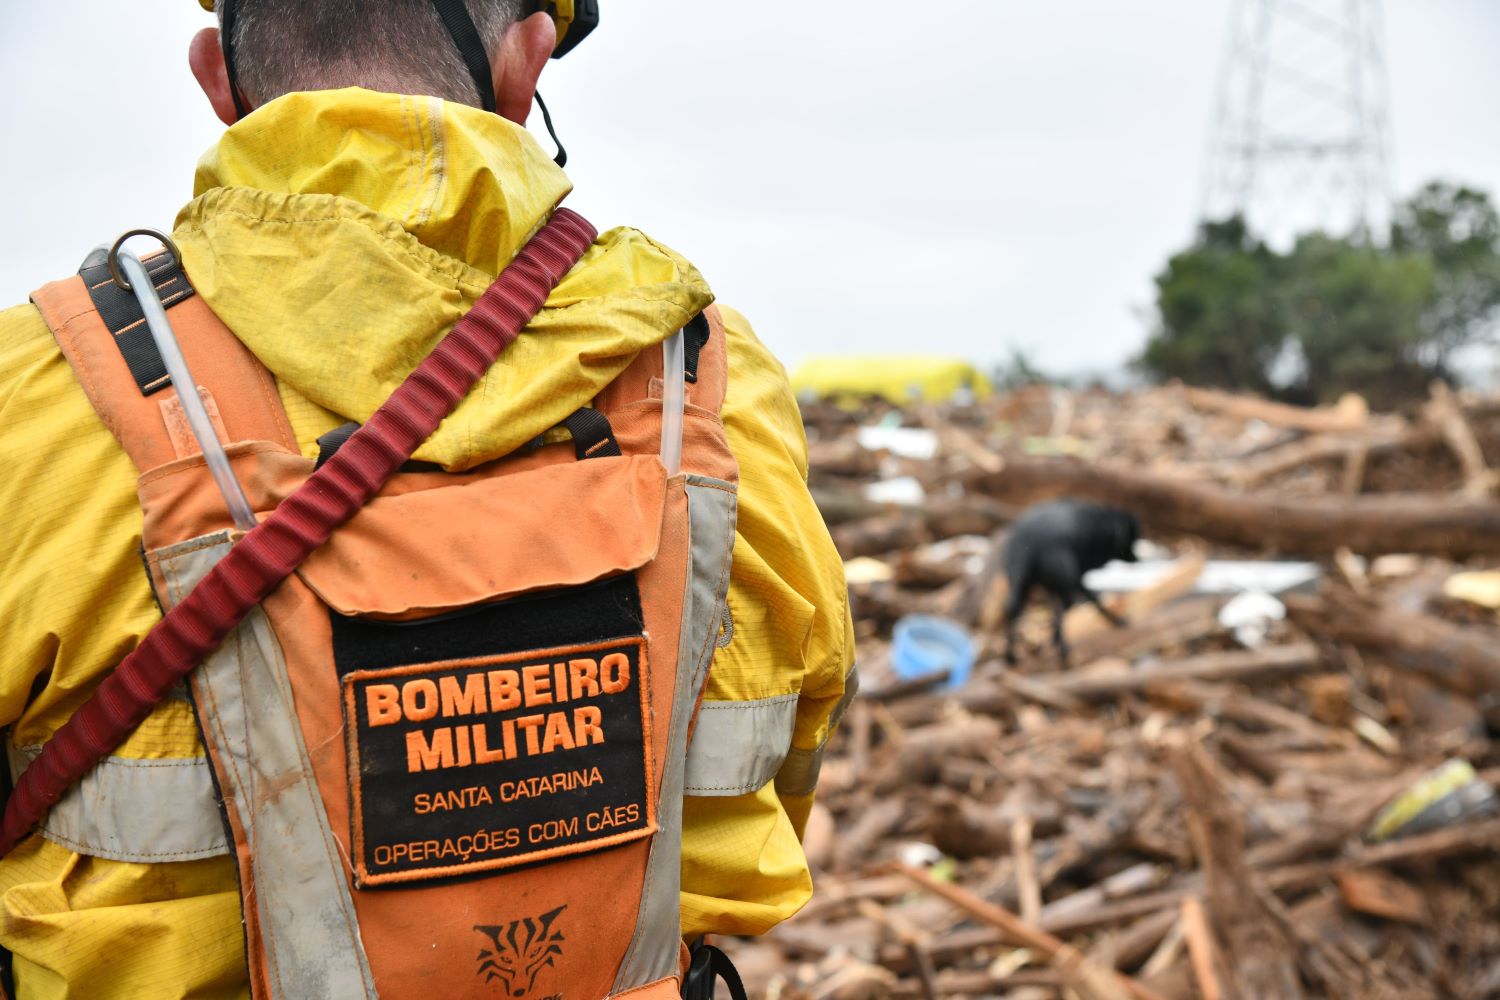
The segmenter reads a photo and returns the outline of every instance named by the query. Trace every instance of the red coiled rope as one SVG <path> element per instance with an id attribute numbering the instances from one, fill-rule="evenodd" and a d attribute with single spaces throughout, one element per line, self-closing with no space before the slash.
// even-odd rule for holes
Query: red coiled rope
<path id="1" fill-rule="evenodd" d="M 0 825 L 0 857 L 16 847 L 61 796 L 126 739 L 170 690 L 201 663 L 256 605 L 276 589 L 337 528 L 363 507 L 451 412 L 543 306 L 548 295 L 592 243 L 596 231 L 576 213 L 559 208 L 465 316 L 366 423 L 336 453 L 266 519 L 246 535 L 102 682 L 93 696 L 54 735 L 18 780 Z"/>

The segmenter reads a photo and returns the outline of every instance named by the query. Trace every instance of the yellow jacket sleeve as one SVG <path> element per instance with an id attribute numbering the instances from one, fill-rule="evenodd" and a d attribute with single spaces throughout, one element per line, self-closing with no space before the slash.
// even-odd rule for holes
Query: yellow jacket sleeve
<path id="1" fill-rule="evenodd" d="M 141 521 L 133 464 L 102 424 L 39 313 L 27 304 L 0 312 L 0 476 L 0 698 L 0 720 L 17 746 L 39 746 L 83 702 L 109 668 L 135 646 L 159 618 L 139 556 Z M 235 868 L 228 857 L 150 865 L 130 864 L 86 856 L 34 837 L 0 860 L 0 943 L 13 953 L 19 1000 L 76 1000 L 106 997 L 246 997 L 240 909 Z M 175 699 L 160 707 L 115 755 L 157 759 L 201 755 L 190 707 Z"/>
<path id="2" fill-rule="evenodd" d="M 716 654 L 704 700 L 734 702 L 795 698 L 796 709 L 785 762 L 776 780 L 751 793 L 727 797 L 688 796 L 684 803 L 682 910 L 684 936 L 691 939 L 706 933 L 758 934 L 795 913 L 812 895 L 811 877 L 799 842 L 811 804 L 821 750 L 854 688 L 854 645 L 842 564 L 807 487 L 807 446 L 799 412 L 784 369 L 755 336 L 744 316 L 723 308 L 728 344 L 728 391 L 722 411 L 727 437 L 740 469 L 737 529 L 728 599 L 733 625 L 731 642 Z"/>

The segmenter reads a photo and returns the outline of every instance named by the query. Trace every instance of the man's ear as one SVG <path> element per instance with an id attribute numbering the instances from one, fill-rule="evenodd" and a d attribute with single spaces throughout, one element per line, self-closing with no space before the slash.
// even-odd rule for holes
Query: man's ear
<path id="1" fill-rule="evenodd" d="M 239 119 L 232 96 L 219 35 L 219 30 L 215 28 L 204 28 L 193 37 L 189 51 L 189 63 L 194 76 L 207 97 L 216 114 L 225 125 L 233 125 Z"/>
<path id="2" fill-rule="evenodd" d="M 529 115 L 540 76 L 556 46 L 556 28 L 550 16 L 544 12 L 538 12 L 509 27 L 492 61 L 492 73 L 497 104 L 497 114 L 523 126 Z"/>

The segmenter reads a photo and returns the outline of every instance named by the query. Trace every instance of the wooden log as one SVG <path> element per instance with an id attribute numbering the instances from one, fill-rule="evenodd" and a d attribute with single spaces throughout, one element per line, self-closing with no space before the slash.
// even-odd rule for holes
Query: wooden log
<path id="1" fill-rule="evenodd" d="M 999 612 L 1002 607 L 1007 586 L 1004 574 L 1003 554 L 1009 528 L 1003 528 L 992 533 L 983 566 L 979 572 L 968 578 L 949 610 L 949 616 L 972 628 L 978 626 L 985 634 L 993 631 L 999 620 Z M 994 608 L 994 620 L 989 622 L 987 612 Z"/>
<path id="2" fill-rule="evenodd" d="M 846 559 L 909 550 L 928 543 L 962 535 L 988 535 L 1015 519 L 1017 508 L 983 495 L 930 501 L 920 509 L 893 509 L 887 505 L 876 505 L 846 490 L 816 490 L 820 511 L 831 526 L 830 532 L 841 555 Z"/>
<path id="3" fill-rule="evenodd" d="M 1129 660 L 1173 646 L 1179 646 L 1219 633 L 1222 629 L 1218 622 L 1218 614 L 1226 599 L 1216 596 L 1205 596 L 1175 602 L 1149 612 L 1129 618 L 1125 627 L 1093 634 L 1072 645 L 1072 658 L 1075 665 L 1084 666 L 1106 656 L 1115 656 Z"/>
<path id="4" fill-rule="evenodd" d="M 1251 549 L 1301 555 L 1332 554 L 1342 547 L 1364 555 L 1392 553 L 1438 554 L 1453 559 L 1500 554 L 1500 504 L 1424 494 L 1381 494 L 1356 497 L 1326 496 L 1303 498 L 1269 497 L 1233 493 L 1219 487 L 1130 470 L 1110 468 L 1074 460 L 1013 457 L 1002 472 L 974 477 L 974 487 L 991 496 L 1017 505 L 1070 496 L 1114 504 L 1134 511 L 1150 530 L 1189 534 Z"/>
<path id="5" fill-rule="evenodd" d="M 1023 814 L 1016 817 L 1012 825 L 1010 841 L 1021 918 L 1028 923 L 1034 924 L 1039 917 L 1042 906 L 1042 887 L 1038 877 L 1035 857 L 1032 850 L 1032 839 L 1033 825 L 1030 816 Z"/>
<path id="6" fill-rule="evenodd" d="M 937 880 L 925 871 L 909 865 L 899 864 L 895 868 L 915 883 L 957 907 L 973 918 L 995 927 L 1017 944 L 1034 950 L 1046 956 L 1067 981 L 1068 985 L 1086 1000 L 1116 1000 L 1127 995 L 1140 1000 L 1160 1000 L 1158 995 L 1126 976 L 1098 966 L 1075 948 L 1022 920 L 1010 912 L 983 900 L 959 886 Z"/>
<path id="7" fill-rule="evenodd" d="M 1199 711 L 1213 718 L 1225 720 L 1252 731 L 1279 730 L 1294 733 L 1303 740 L 1314 745 L 1332 747 L 1345 746 L 1350 741 L 1345 734 L 1318 723 L 1301 714 L 1259 697 L 1241 688 L 1198 681 L 1185 681 L 1162 689 L 1179 709 Z"/>
<path id="8" fill-rule="evenodd" d="M 814 1000 L 879 1000 L 890 995 L 896 984 L 896 977 L 887 970 L 847 957 L 833 973 L 813 986 L 809 994 Z"/>
<path id="9" fill-rule="evenodd" d="M 1065 978 L 1050 970 L 1023 969 L 1017 972 L 1004 975 L 995 975 L 987 971 L 947 971 L 939 973 L 935 979 L 936 992 L 942 997 L 971 996 L 988 998 L 1018 995 L 1029 987 L 1048 990 L 1046 995 L 1055 995 L 1057 990 L 1066 985 Z M 922 985 L 899 983 L 889 993 L 891 1000 L 904 1000 L 921 996 Z"/>
<path id="10" fill-rule="evenodd" d="M 1386 843 L 1355 849 L 1347 856 L 1274 868 L 1266 871 L 1263 876 L 1266 887 L 1279 891 L 1298 892 L 1325 882 L 1340 872 L 1393 864 L 1433 861 L 1468 853 L 1500 851 L 1500 818 L 1447 828 Z M 1195 873 L 1179 877 L 1169 888 L 1111 902 L 1090 911 L 1062 913 L 1052 917 L 1044 910 L 1040 923 L 1042 929 L 1057 935 L 1071 935 L 1093 931 L 1140 918 L 1167 908 L 1178 908 L 1185 897 L 1202 889 L 1202 876 Z"/>
<path id="11" fill-rule="evenodd" d="M 1165 918 L 1169 925 L 1169 929 L 1155 949 L 1144 961 L 1139 970 L 1139 976 L 1157 986 L 1156 977 L 1174 966 L 1178 966 L 1186 943 L 1185 934 L 1181 914 L 1164 911 L 1155 917 L 1140 921 L 1136 926 L 1144 925 L 1149 921 Z"/>
<path id="12" fill-rule="evenodd" d="M 1355 473 L 1349 467 L 1355 462 L 1359 463 L 1358 478 L 1362 486 L 1364 471 L 1370 461 L 1390 454 L 1423 452 L 1443 445 L 1443 436 L 1439 428 L 1424 423 L 1371 436 L 1351 437 L 1347 435 L 1317 435 L 1274 449 L 1255 459 L 1223 470 L 1224 476 L 1229 482 L 1245 488 L 1256 488 L 1284 474 L 1325 463 L 1342 463 L 1345 469 L 1344 493 L 1360 492 L 1351 488 Z"/>
<path id="13" fill-rule="evenodd" d="M 1000 674 L 1000 684 L 1011 694 L 1049 707 L 1068 712 L 1082 712 L 1087 706 L 1085 700 L 1074 697 L 1050 684 L 1036 683 L 1028 676 L 1011 672 Z"/>
<path id="14" fill-rule="evenodd" d="M 881 466 L 880 456 L 862 446 L 853 437 L 810 441 L 808 445 L 808 465 L 810 470 L 820 475 L 828 475 L 845 477 L 872 478 L 879 474 Z"/>
<path id="15" fill-rule="evenodd" d="M 1178 924 L 1179 915 L 1169 910 L 1164 910 L 1135 922 L 1120 935 L 1114 946 L 1114 965 L 1122 971 L 1138 967 L 1149 960 L 1153 954 Z"/>
<path id="16" fill-rule="evenodd" d="M 1321 595 L 1286 595 L 1284 600 L 1294 624 L 1312 636 L 1331 641 L 1351 644 L 1370 654 L 1378 654 L 1391 666 L 1416 673 L 1445 688 L 1476 698 L 1500 689 L 1500 630 L 1478 625 L 1456 625 L 1428 615 L 1407 611 L 1387 603 L 1372 603 L 1342 591 L 1326 591 Z"/>
<path id="17" fill-rule="evenodd" d="M 831 529 L 832 538 L 841 556 L 846 560 L 866 556 L 874 556 L 899 550 L 912 549 L 930 540 L 920 517 L 911 511 L 877 517 L 868 518 L 839 525 Z"/>
<path id="18" fill-rule="evenodd" d="M 1283 769 L 1275 760 L 1249 741 L 1237 736 L 1231 732 L 1225 732 L 1218 735 L 1218 745 L 1223 751 L 1269 786 L 1274 786 L 1281 775 Z"/>
<path id="19" fill-rule="evenodd" d="M 1178 560 L 1157 580 L 1139 590 L 1110 599 L 1111 610 L 1120 615 L 1126 622 L 1134 621 L 1189 593 L 1202 574 L 1207 562 L 1203 553 L 1193 553 Z M 1064 618 L 1064 635 L 1070 645 L 1088 638 L 1111 632 L 1117 629 L 1094 606 L 1084 604 L 1072 608 Z M 1099 637 L 1092 645 L 1096 656 L 1109 655 L 1114 652 L 1108 639 Z"/>
<path id="20" fill-rule="evenodd" d="M 938 419 L 932 426 L 937 433 L 944 452 L 960 455 L 976 466 L 988 472 L 996 472 L 1003 468 L 1003 461 L 995 451 L 981 442 L 968 432 L 948 422 Z"/>
<path id="21" fill-rule="evenodd" d="M 1369 462 L 1370 449 L 1366 446 L 1357 446 L 1348 453 L 1341 476 L 1340 491 L 1343 495 L 1354 496 L 1363 493 Z"/>
<path id="22" fill-rule="evenodd" d="M 877 845 L 906 820 L 909 806 L 900 797 L 888 797 L 875 800 L 852 826 L 846 829 L 834 848 L 833 863 L 835 871 L 851 871 L 867 864 Z"/>
<path id="23" fill-rule="evenodd" d="M 1034 686 L 1044 686 L 1062 695 L 1094 701 L 1109 699 L 1125 693 L 1146 691 L 1155 686 L 1190 680 L 1203 681 L 1245 681 L 1270 678 L 1283 679 L 1328 669 L 1316 645 L 1304 642 L 1286 646 L 1208 654 L 1179 660 L 1160 662 L 1128 671 L 1081 673 L 1061 672 L 1031 676 L 1028 681 Z"/>
<path id="24" fill-rule="evenodd" d="M 924 1000 L 937 1000 L 936 971 L 928 948 L 929 936 L 919 930 L 897 913 L 890 911 L 871 900 L 860 900 L 858 907 L 861 914 L 881 925 L 896 939 L 905 951 L 918 978 Z"/>
<path id="25" fill-rule="evenodd" d="M 1347 488 L 1354 476 L 1350 466 L 1357 462 L 1363 464 L 1398 453 L 1416 454 L 1449 445 L 1443 427 L 1433 419 L 1429 418 L 1413 424 L 1391 420 L 1356 434 L 1315 434 L 1266 451 L 1253 459 L 1217 464 L 1214 469 L 1216 476 L 1241 487 L 1254 488 L 1285 474 L 1325 463 L 1343 463 L 1346 471 L 1345 492 L 1358 492 Z M 1488 419 L 1500 411 L 1500 401 L 1486 400 L 1460 411 L 1463 420 L 1472 428 L 1474 421 Z"/>
<path id="26" fill-rule="evenodd" d="M 1440 428 L 1445 441 L 1460 463 L 1466 477 L 1465 492 L 1471 496 L 1485 499 L 1491 495 L 1495 486 L 1495 476 L 1488 466 L 1481 446 L 1452 391 L 1445 382 L 1438 380 L 1432 384 L 1428 413 L 1429 419 Z"/>
<path id="27" fill-rule="evenodd" d="M 1017 508 L 983 495 L 976 494 L 955 498 L 939 497 L 930 499 L 919 511 L 928 532 L 936 541 L 963 535 L 988 535 L 1013 522 L 1020 513 Z"/>
<path id="28" fill-rule="evenodd" d="M 1225 998 L 1277 997 L 1292 1000 L 1303 996 L 1293 944 L 1255 896 L 1246 891 L 1255 877 L 1246 861 L 1244 821 L 1217 778 L 1200 744 L 1190 742 L 1173 753 L 1172 762 L 1183 794 L 1190 836 L 1204 877 L 1206 905 L 1215 930 L 1232 960 L 1228 967 L 1228 982 L 1222 983 Z"/>
<path id="29" fill-rule="evenodd" d="M 910 697 L 928 693 L 934 688 L 948 681 L 951 672 L 945 668 L 908 678 L 895 680 L 888 684 L 860 691 L 858 696 L 869 702 L 880 704 L 888 704 Z"/>
<path id="30" fill-rule="evenodd" d="M 1287 940 L 1300 946 L 1295 951 L 1299 966 L 1309 984 L 1327 997 L 1364 996 L 1363 986 L 1368 985 L 1359 966 L 1350 960 L 1343 950 L 1332 946 L 1319 932 L 1320 928 L 1301 922 L 1283 902 L 1263 884 L 1254 884 L 1251 888 L 1265 910 L 1282 930 Z"/>
<path id="31" fill-rule="evenodd" d="M 1181 918 L 1195 982 L 1203 1000 L 1225 1000 L 1225 989 L 1221 975 L 1222 963 L 1221 953 L 1201 902 L 1195 897 L 1189 896 L 1182 901 Z"/>
<path id="32" fill-rule="evenodd" d="M 930 782 L 938 776 L 944 763 L 954 757 L 983 758 L 999 741 L 1002 732 L 995 720 L 982 716 L 968 716 L 946 721 L 906 732 L 900 752 L 887 758 L 871 777 L 870 784 L 877 794 L 884 795 L 911 786 Z"/>
<path id="33" fill-rule="evenodd" d="M 1184 395 L 1195 409 L 1307 432 L 1341 432 L 1358 430 L 1366 426 L 1370 418 L 1368 405 L 1363 398 L 1353 393 L 1347 394 L 1333 407 L 1304 408 L 1270 401 L 1259 397 L 1234 394 L 1212 389 L 1184 387 Z"/>
<path id="34" fill-rule="evenodd" d="M 926 949 L 933 962 L 945 966 L 974 955 L 1005 944 L 1008 939 L 998 931 L 988 926 L 965 927 L 934 936 L 927 942 Z M 884 947 L 880 956 L 882 964 L 898 972 L 906 972 L 910 965 L 911 957 L 903 948 Z M 902 877 L 902 896 L 910 891 L 910 883 Z"/>
<path id="35" fill-rule="evenodd" d="M 1047 927 L 1049 922 L 1074 914 L 1092 912 L 1113 899 L 1135 895 L 1160 885 L 1165 879 L 1162 866 L 1143 862 L 1126 869 L 1091 886 L 1055 900 L 1044 907 L 1038 921 L 1040 925 Z"/>

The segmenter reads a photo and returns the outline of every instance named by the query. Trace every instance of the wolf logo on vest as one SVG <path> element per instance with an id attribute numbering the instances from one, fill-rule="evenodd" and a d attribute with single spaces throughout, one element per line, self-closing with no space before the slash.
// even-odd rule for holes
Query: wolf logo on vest
<path id="1" fill-rule="evenodd" d="M 479 968 L 478 973 L 487 983 L 499 981 L 507 996 L 517 998 L 524 997 L 530 992 L 542 970 L 554 966 L 563 953 L 562 944 L 565 939 L 561 931 L 552 929 L 553 924 L 567 906 L 561 906 L 538 917 L 514 921 L 502 926 L 475 926 L 475 930 L 487 936 L 495 948 L 482 948 L 478 954 Z"/>

